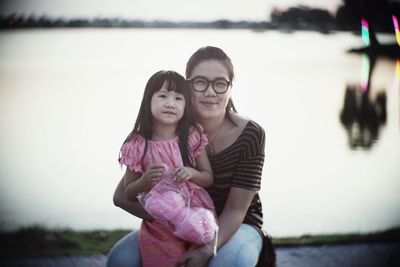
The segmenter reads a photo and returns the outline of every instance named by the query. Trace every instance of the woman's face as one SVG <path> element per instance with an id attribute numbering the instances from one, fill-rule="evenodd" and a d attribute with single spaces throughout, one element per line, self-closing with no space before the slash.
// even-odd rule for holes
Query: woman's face
<path id="1" fill-rule="evenodd" d="M 231 85 L 226 92 L 222 94 L 217 94 L 213 89 L 212 84 L 213 83 L 209 82 L 208 86 L 205 91 L 201 92 L 197 92 L 192 89 L 192 96 L 193 94 L 192 102 L 193 108 L 200 120 L 222 116 L 224 116 L 226 107 L 231 96 Z M 220 62 L 216 60 L 208 60 L 200 63 L 194 68 L 190 77 L 187 78 L 191 79 L 201 76 L 207 79 L 208 81 L 213 81 L 219 78 L 222 78 L 230 82 L 229 78 L 228 71 L 224 65 Z"/>

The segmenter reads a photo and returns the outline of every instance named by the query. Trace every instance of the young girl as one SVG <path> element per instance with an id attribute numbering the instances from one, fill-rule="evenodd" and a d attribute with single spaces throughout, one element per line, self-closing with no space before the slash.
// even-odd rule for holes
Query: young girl
<path id="1" fill-rule="evenodd" d="M 201 126 L 193 123 L 190 112 L 191 90 L 184 77 L 173 71 L 159 71 L 152 76 L 147 83 L 138 115 L 133 130 L 122 145 L 119 162 L 128 167 L 124 176 L 124 188 L 126 196 L 131 200 L 139 200 L 146 210 L 155 220 L 151 221 L 142 221 L 139 236 L 139 246 L 143 266 L 174 266 L 179 258 L 191 248 L 209 243 L 215 239 L 217 228 L 213 202 L 203 187 L 207 187 L 213 184 L 212 170 L 205 149 L 208 142 Z"/>

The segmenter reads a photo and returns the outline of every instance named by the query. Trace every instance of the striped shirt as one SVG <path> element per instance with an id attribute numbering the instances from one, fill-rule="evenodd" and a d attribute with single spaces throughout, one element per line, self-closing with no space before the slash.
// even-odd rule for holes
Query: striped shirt
<path id="1" fill-rule="evenodd" d="M 225 205 L 231 187 L 236 187 L 254 191 L 260 191 L 262 172 L 264 161 L 265 132 L 262 127 L 250 119 L 243 131 L 235 142 L 227 148 L 215 155 L 209 155 L 210 162 L 214 173 L 214 183 L 211 187 L 207 189 L 215 204 L 217 215 L 221 213 Z M 261 229 L 263 222 L 263 217 L 261 201 L 257 192 L 252 201 L 243 222 L 257 227 Z"/>

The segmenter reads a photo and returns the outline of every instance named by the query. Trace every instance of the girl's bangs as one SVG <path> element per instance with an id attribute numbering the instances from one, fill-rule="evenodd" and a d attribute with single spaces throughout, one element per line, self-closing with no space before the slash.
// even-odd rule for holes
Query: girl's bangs
<path id="1" fill-rule="evenodd" d="M 167 77 L 165 81 L 167 82 L 166 89 L 169 91 L 174 91 L 181 94 L 185 94 L 187 90 L 186 86 L 185 85 L 185 81 L 183 80 L 181 81 L 177 79 L 174 79 L 174 77 Z"/>

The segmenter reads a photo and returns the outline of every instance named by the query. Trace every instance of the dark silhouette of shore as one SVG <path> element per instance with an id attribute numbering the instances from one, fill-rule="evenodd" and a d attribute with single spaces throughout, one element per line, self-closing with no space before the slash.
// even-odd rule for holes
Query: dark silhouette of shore
<path id="1" fill-rule="evenodd" d="M 179 21 L 155 20 L 151 21 L 139 20 L 132 20 L 117 18 L 93 18 L 95 19 L 79 18 L 68 19 L 62 18 L 53 18 L 45 16 L 39 17 L 31 16 L 27 17 L 19 14 L 11 14 L 11 15 L 0 17 L 0 29 L 27 29 L 42 28 L 46 29 L 55 28 L 137 28 L 194 29 L 248 29 L 258 31 L 275 30 L 279 30 L 283 32 L 291 32 L 295 30 L 316 31 L 323 33 L 327 33 L 338 30 L 334 21 L 334 17 L 330 15 L 329 19 L 325 21 L 316 21 L 315 19 L 311 21 L 293 18 L 293 20 L 281 19 L 274 18 L 274 20 L 266 21 L 233 21 L 224 19 L 212 21 Z M 284 12 L 281 17 L 285 17 Z"/>
<path id="2" fill-rule="evenodd" d="M 376 0 L 344 0 L 342 5 L 338 9 L 335 14 L 326 10 L 304 6 L 297 6 L 282 10 L 275 8 L 271 13 L 269 19 L 258 21 L 235 21 L 223 19 L 205 22 L 195 21 L 179 21 L 157 20 L 148 21 L 135 19 L 113 18 L 56 18 L 48 16 L 36 16 L 29 14 L 0 14 L 0 29 L 59 28 L 140 28 L 200 28 L 234 29 L 271 30 L 280 30 L 288 33 L 298 30 L 303 30 L 318 31 L 322 33 L 329 33 L 333 31 L 351 31 L 358 32 L 360 27 L 360 18 L 365 10 L 374 15 L 373 18 L 376 31 L 383 32 L 394 32 L 390 19 L 391 14 L 400 16 L 400 3 L 386 0 L 374 1 Z M 357 2 L 365 2 L 367 7 L 363 12 Z"/>
<path id="3" fill-rule="evenodd" d="M 397 43 L 394 43 L 390 44 L 381 44 L 374 46 L 367 46 L 349 49 L 348 52 L 352 53 L 356 53 L 368 55 L 370 58 L 383 57 L 389 58 L 392 59 L 400 58 L 400 47 Z"/>

